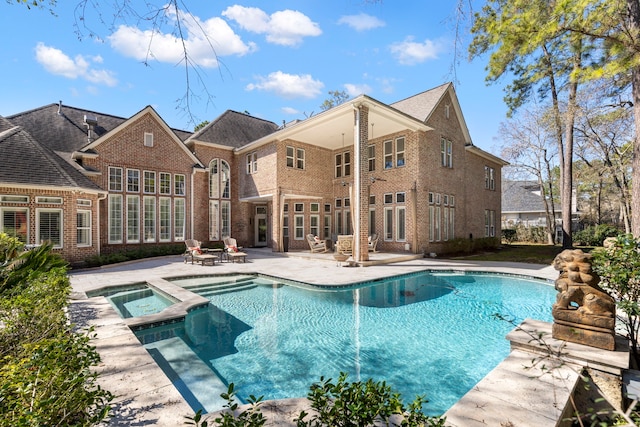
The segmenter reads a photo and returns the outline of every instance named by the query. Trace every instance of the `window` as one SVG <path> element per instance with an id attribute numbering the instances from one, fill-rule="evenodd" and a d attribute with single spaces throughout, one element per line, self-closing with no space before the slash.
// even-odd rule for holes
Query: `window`
<path id="1" fill-rule="evenodd" d="M 136 192 L 136 193 L 140 191 L 140 171 L 132 169 L 127 169 L 127 191 L 130 192 Z"/>
<path id="2" fill-rule="evenodd" d="M 335 200 L 335 207 L 337 208 L 341 208 L 342 206 L 342 199 L 339 198 Z"/>
<path id="3" fill-rule="evenodd" d="M 495 178 L 494 176 L 495 172 L 494 168 L 489 167 L 485 165 L 485 189 L 494 190 L 495 190 Z"/>
<path id="4" fill-rule="evenodd" d="M 53 197 L 40 196 L 36 197 L 36 203 L 41 204 L 57 204 L 59 205 L 63 203 L 63 199 L 60 197 Z"/>
<path id="5" fill-rule="evenodd" d="M 302 203 L 295 203 L 294 206 L 294 212 L 295 212 L 299 213 L 304 212 L 304 204 Z"/>
<path id="6" fill-rule="evenodd" d="M 300 148 L 295 148 L 287 145 L 286 150 L 286 163 L 287 167 L 301 169 L 305 169 L 305 150 Z"/>
<path id="7" fill-rule="evenodd" d="M 77 199 L 77 206 L 89 207 L 92 206 L 92 201 L 88 199 Z"/>
<path id="8" fill-rule="evenodd" d="M 320 216 L 318 215 L 310 215 L 310 233 L 314 235 L 315 236 L 320 236 L 320 226 L 319 222 L 320 220 Z"/>
<path id="9" fill-rule="evenodd" d="M 342 212 L 344 212 L 344 221 L 345 223 L 344 228 L 345 234 L 349 235 L 353 233 L 352 222 L 351 211 L 346 209 Z"/>
<path id="10" fill-rule="evenodd" d="M 154 145 L 154 137 L 153 133 L 144 132 L 144 146 L 149 147 L 153 147 Z"/>
<path id="11" fill-rule="evenodd" d="M 428 195 L 428 200 L 429 204 L 433 204 L 434 202 L 434 194 L 433 192 L 429 192 Z"/>
<path id="12" fill-rule="evenodd" d="M 116 167 L 109 167 L 109 175 L 108 179 L 109 181 L 109 191 L 122 191 L 122 168 Z"/>
<path id="13" fill-rule="evenodd" d="M 54 248 L 60 248 L 63 246 L 62 237 L 62 209 L 36 209 L 36 221 L 37 225 L 36 236 L 36 244 L 42 244 L 50 241 Z"/>
<path id="14" fill-rule="evenodd" d="M 4 195 L 0 196 L 0 202 L 9 203 L 28 203 L 29 201 L 29 196 L 11 195 Z"/>
<path id="15" fill-rule="evenodd" d="M 160 172 L 159 177 L 160 181 L 159 186 L 160 186 L 159 191 L 160 194 L 166 195 L 170 195 L 171 193 L 171 175 L 170 173 Z"/>
<path id="16" fill-rule="evenodd" d="M 283 237 L 288 238 L 289 236 L 289 219 L 288 215 L 285 215 L 283 219 Z"/>
<path id="17" fill-rule="evenodd" d="M 434 222 L 434 236 L 436 241 L 441 241 L 441 207 L 436 205 L 435 209 Z"/>
<path id="18" fill-rule="evenodd" d="M 315 213 L 319 212 L 320 211 L 319 204 L 320 203 L 310 203 L 310 212 Z"/>
<path id="19" fill-rule="evenodd" d="M 151 171 L 144 171 L 144 193 L 151 194 L 152 194 L 156 192 L 156 176 L 155 172 Z"/>
<path id="20" fill-rule="evenodd" d="M 139 196 L 132 195 L 128 195 L 127 198 L 126 214 L 127 228 L 126 236 L 127 242 L 132 243 L 139 243 L 140 239 L 140 200 Z"/>
<path id="21" fill-rule="evenodd" d="M 441 137 L 441 166 L 451 168 L 453 167 L 452 162 L 452 143 L 453 142 Z"/>
<path id="22" fill-rule="evenodd" d="M 336 231 L 335 229 L 336 234 L 341 235 L 343 234 L 343 232 L 342 211 L 336 211 L 335 214 L 335 223 Z"/>
<path id="23" fill-rule="evenodd" d="M 286 148 L 286 166 L 292 168 L 294 167 L 294 163 L 295 159 L 294 154 L 294 147 L 288 146 Z"/>
<path id="24" fill-rule="evenodd" d="M 328 240 L 331 236 L 331 214 L 326 214 L 324 215 L 323 234 L 323 238 Z"/>
<path id="25" fill-rule="evenodd" d="M 146 196 L 143 201 L 144 205 L 143 207 L 144 211 L 144 242 L 156 242 L 156 201 L 155 197 L 150 197 Z"/>
<path id="26" fill-rule="evenodd" d="M 385 194 L 384 195 L 384 204 L 392 204 L 393 202 L 393 194 L 391 193 L 387 193 Z"/>
<path id="27" fill-rule="evenodd" d="M 350 198 L 344 198 L 343 203 L 343 205 L 346 209 L 346 207 L 350 207 Z"/>
<path id="28" fill-rule="evenodd" d="M 221 178 L 220 187 L 222 190 L 222 199 L 230 199 L 230 169 L 229 165 L 226 161 L 222 160 L 220 162 L 220 169 L 221 171 L 220 180 Z"/>
<path id="29" fill-rule="evenodd" d="M 375 223 L 376 218 L 375 209 L 371 208 L 369 211 L 369 233 L 370 235 L 376 233 L 376 221 Z"/>
<path id="30" fill-rule="evenodd" d="M 450 118 L 450 106 L 451 105 L 447 104 L 445 106 L 445 118 L 448 119 Z"/>
<path id="31" fill-rule="evenodd" d="M 174 201 L 174 241 L 183 241 L 185 238 L 186 215 L 185 206 L 185 199 L 180 198 L 176 198 Z"/>
<path id="32" fill-rule="evenodd" d="M 296 168 L 299 169 L 305 169 L 305 150 L 303 149 L 298 148 L 296 151 Z"/>
<path id="33" fill-rule="evenodd" d="M 336 168 L 336 178 L 342 177 L 351 176 L 351 171 L 350 152 L 345 152 L 336 155 L 336 162 L 335 166 Z"/>
<path id="34" fill-rule="evenodd" d="M 86 247 L 91 246 L 91 211 L 85 210 L 78 210 L 76 214 L 76 228 L 77 232 L 76 245 L 79 247 Z"/>
<path id="35" fill-rule="evenodd" d="M 393 141 L 389 140 L 383 143 L 384 149 L 384 169 L 391 169 L 393 166 Z"/>
<path id="36" fill-rule="evenodd" d="M 375 171 L 375 145 L 369 145 L 367 150 L 368 156 L 368 171 Z"/>
<path id="37" fill-rule="evenodd" d="M 370 195 L 369 198 L 369 205 L 375 205 L 376 201 L 376 196 L 374 195 Z"/>
<path id="38" fill-rule="evenodd" d="M 109 204 L 108 217 L 108 221 L 109 235 L 108 239 L 109 243 L 122 243 L 122 195 L 109 195 L 108 204 Z"/>
<path id="39" fill-rule="evenodd" d="M 405 198 L 406 194 L 403 192 L 399 192 L 397 193 L 396 194 L 396 203 L 405 203 Z"/>
<path id="40" fill-rule="evenodd" d="M 443 219 L 442 232 L 444 242 L 449 240 L 449 209 L 445 206 L 442 211 L 443 217 Z"/>
<path id="41" fill-rule="evenodd" d="M 396 139 L 396 167 L 401 167 L 405 165 L 405 140 L 404 136 Z"/>
<path id="42" fill-rule="evenodd" d="M 283 209 L 284 212 L 287 213 L 289 212 L 289 204 L 287 203 L 285 203 Z"/>
<path id="43" fill-rule="evenodd" d="M 325 203 L 324 206 L 324 212 L 329 213 L 331 212 L 331 204 L 329 203 Z"/>
<path id="44" fill-rule="evenodd" d="M 406 208 L 403 206 L 397 206 L 396 209 L 396 241 L 406 241 Z"/>
<path id="45" fill-rule="evenodd" d="M 455 236 L 455 209 L 451 208 L 449 210 L 449 238 L 454 240 Z"/>
<path id="46" fill-rule="evenodd" d="M 171 241 L 171 199 L 166 197 L 159 198 L 159 237 L 160 241 Z"/>
<path id="47" fill-rule="evenodd" d="M 1 215 L 0 220 L 0 231 L 12 237 L 18 238 L 22 243 L 28 243 L 29 239 L 28 231 L 29 229 L 29 213 L 27 208 L 0 208 Z"/>
<path id="48" fill-rule="evenodd" d="M 246 155 L 246 173 L 248 174 L 252 174 L 257 172 L 257 152 L 253 152 Z"/>
<path id="49" fill-rule="evenodd" d="M 231 223 L 230 201 L 221 201 L 221 228 L 222 236 L 231 236 L 231 231 L 230 227 Z"/>
<path id="50" fill-rule="evenodd" d="M 304 216 L 302 215 L 294 215 L 294 236 L 295 240 L 303 240 L 304 238 Z"/>
<path id="51" fill-rule="evenodd" d="M 384 207 L 384 241 L 391 241 L 393 238 L 393 207 Z"/>
<path id="52" fill-rule="evenodd" d="M 221 240 L 220 233 L 220 206 L 218 200 L 210 200 L 209 207 L 210 207 L 209 218 L 209 239 L 213 241 Z"/>
<path id="53" fill-rule="evenodd" d="M 485 210 L 485 237 L 495 237 L 495 211 L 493 210 Z"/>
<path id="54" fill-rule="evenodd" d="M 174 174 L 174 194 L 178 196 L 183 196 L 186 194 L 185 179 L 185 175 L 180 174 L 176 174 L 175 176 Z"/>
<path id="55" fill-rule="evenodd" d="M 220 190 L 219 179 L 219 163 L 218 159 L 215 159 L 210 162 L 209 169 L 209 198 L 219 198 L 220 193 L 219 188 Z"/>

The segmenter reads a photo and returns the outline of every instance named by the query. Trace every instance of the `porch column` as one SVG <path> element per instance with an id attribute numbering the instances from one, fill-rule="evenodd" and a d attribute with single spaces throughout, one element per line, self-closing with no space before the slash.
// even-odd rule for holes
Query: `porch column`
<path id="1" fill-rule="evenodd" d="M 367 155 L 368 135 L 368 107 L 363 103 L 354 106 L 354 196 L 352 200 L 352 209 L 355 213 L 354 224 L 354 241 L 353 256 L 354 260 L 360 262 L 369 260 L 368 253 L 368 236 L 369 232 L 368 221 L 369 202 L 368 187 L 370 183 L 369 178 Z"/>

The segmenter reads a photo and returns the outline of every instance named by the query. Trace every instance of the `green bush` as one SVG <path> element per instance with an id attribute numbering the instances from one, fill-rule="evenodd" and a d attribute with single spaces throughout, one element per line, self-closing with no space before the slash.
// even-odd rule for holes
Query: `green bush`
<path id="1" fill-rule="evenodd" d="M 160 256 L 183 254 L 185 248 L 184 244 L 171 244 L 169 245 L 160 245 L 142 246 L 135 249 L 129 249 L 121 252 L 117 252 L 109 254 L 105 254 L 93 256 L 86 258 L 84 265 L 87 267 L 95 267 L 129 261 Z"/>
<path id="2" fill-rule="evenodd" d="M 608 224 L 599 224 L 601 225 L 587 227 L 583 230 L 573 233 L 572 238 L 574 244 L 581 246 L 602 246 L 605 239 L 609 237 L 615 237 L 621 234 L 620 230 L 613 226 Z"/>
<path id="3" fill-rule="evenodd" d="M 502 229 L 501 232 L 501 237 L 502 241 L 509 244 L 514 242 L 517 238 L 517 231 L 514 229 Z"/>
<path id="4" fill-rule="evenodd" d="M 0 426 L 86 426 L 98 423 L 108 415 L 109 401 L 114 397 L 96 384 L 97 375 L 89 369 L 98 363 L 99 357 L 94 348 L 89 345 L 89 336 L 74 331 L 69 323 L 65 311 L 71 288 L 64 263 L 47 245 L 32 251 L 23 251 L 21 245 L 16 249 L 15 242 L 6 236 L 0 235 L 0 252 L 4 258 L 0 268 L 0 372 Z"/>

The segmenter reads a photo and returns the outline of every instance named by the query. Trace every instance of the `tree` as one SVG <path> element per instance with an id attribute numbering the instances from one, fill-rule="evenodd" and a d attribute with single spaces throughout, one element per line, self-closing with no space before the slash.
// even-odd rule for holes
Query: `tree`
<path id="1" fill-rule="evenodd" d="M 346 91 L 340 91 L 336 90 L 328 92 L 330 98 L 326 99 L 320 107 L 322 111 L 324 111 L 346 102 L 350 98 Z"/>
<path id="2" fill-rule="evenodd" d="M 210 122 L 207 120 L 205 120 L 194 127 L 194 132 L 196 132 L 208 125 Z"/>
<path id="3" fill-rule="evenodd" d="M 501 148 L 501 156 L 511 163 L 511 169 L 521 172 L 527 177 L 534 177 L 540 189 L 541 201 L 545 208 L 547 239 L 549 244 L 555 244 L 555 212 L 554 189 L 554 176 L 551 170 L 555 167 L 557 160 L 557 152 L 554 141 L 554 135 L 548 133 L 550 116 L 549 109 L 540 108 L 536 110 L 527 109 L 521 112 L 517 118 L 511 118 L 507 123 L 501 123 L 499 131 L 502 141 L 507 141 Z"/>
<path id="4" fill-rule="evenodd" d="M 552 100 L 553 122 L 560 156 L 563 247 L 571 247 L 572 200 L 573 186 L 572 180 L 573 128 L 576 111 L 576 98 L 579 80 L 575 77 L 581 73 L 584 53 L 588 48 L 582 35 L 554 27 L 557 11 L 546 1 L 504 0 L 490 0 L 476 16 L 472 30 L 474 37 L 470 50 L 471 57 L 476 57 L 491 51 L 487 80 L 492 83 L 507 73 L 514 74 L 513 83 L 508 86 L 505 100 L 512 113 L 531 98 L 535 88 L 541 98 L 550 95 Z"/>

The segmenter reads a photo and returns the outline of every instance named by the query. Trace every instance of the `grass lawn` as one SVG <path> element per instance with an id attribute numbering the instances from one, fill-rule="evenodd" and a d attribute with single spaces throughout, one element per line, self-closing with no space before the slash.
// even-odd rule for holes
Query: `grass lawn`
<path id="1" fill-rule="evenodd" d="M 485 261 L 517 262 L 543 264 L 547 265 L 551 264 L 556 255 L 562 251 L 562 246 L 558 245 L 526 244 L 524 243 L 520 244 L 516 243 L 514 244 L 504 244 L 498 249 L 494 251 L 478 253 L 466 256 L 456 257 L 453 259 L 469 259 Z M 577 249 L 581 249 L 585 252 L 590 252 L 594 247 L 577 247 Z"/>

